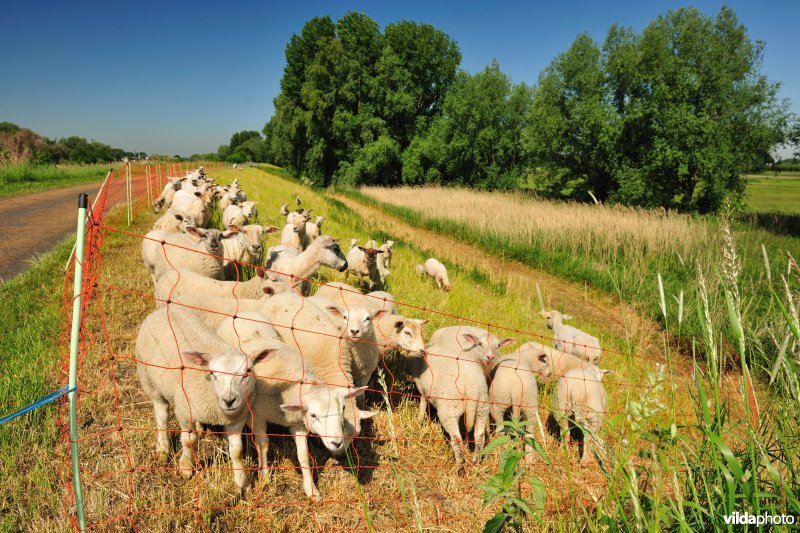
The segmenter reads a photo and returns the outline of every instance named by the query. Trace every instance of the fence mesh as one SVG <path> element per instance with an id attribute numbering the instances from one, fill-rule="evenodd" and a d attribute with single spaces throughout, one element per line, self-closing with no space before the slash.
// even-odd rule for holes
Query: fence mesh
<path id="1" fill-rule="evenodd" d="M 463 345 L 462 330 L 457 330 L 458 350 L 439 350 L 435 344 L 420 355 L 409 355 L 378 340 L 391 337 L 392 331 L 375 315 L 376 338 L 352 341 L 307 319 L 314 304 L 306 301 L 283 318 L 265 320 L 240 313 L 249 308 L 239 291 L 263 277 L 283 278 L 297 289 L 302 281 L 318 286 L 322 281 L 243 262 L 240 270 L 256 272 L 252 280 L 229 283 L 229 306 L 221 309 L 207 293 L 188 298 L 154 295 L 152 281 L 138 259 L 142 243 L 151 241 L 177 278 L 172 289 L 178 288 L 182 274 L 171 264 L 177 249 L 212 258 L 216 255 L 145 236 L 152 224 L 151 207 L 170 177 L 187 172 L 187 166 L 130 164 L 112 172 L 88 214 L 79 353 L 78 406 L 80 461 L 88 529 L 175 530 L 179 528 L 232 531 L 256 528 L 284 530 L 375 530 L 435 528 L 472 532 L 494 513 L 483 507 L 480 486 L 498 467 L 497 452 L 459 472 L 453 456 L 461 449 L 468 464 L 472 448 L 480 448 L 484 428 L 489 439 L 494 431 L 479 421 L 488 411 L 523 413 L 547 419 L 550 395 L 559 393 L 556 386 L 529 390 L 538 372 L 509 353 L 492 361 L 495 371 L 511 371 L 519 401 L 475 395 L 469 381 L 477 374 L 486 379 L 490 368 Z M 211 376 L 210 369 L 195 363 L 185 352 L 194 350 L 182 322 L 187 316 L 206 324 L 218 324 L 226 318 L 238 319 L 235 334 L 247 326 L 271 326 L 299 357 L 301 372 L 293 377 L 259 373 L 260 363 L 254 366 L 255 379 L 286 391 L 299 386 L 301 411 L 304 391 L 323 386 L 353 392 L 351 348 L 377 348 L 379 376 L 368 382 L 365 401 L 343 398 L 346 419 L 368 409 L 379 415 L 346 432 L 308 438 L 308 452 L 302 449 L 302 435 L 293 436 L 284 426 L 269 424 L 264 431 L 257 419 L 236 431 L 193 411 L 196 375 Z M 546 514 L 552 518 L 596 505 L 606 483 L 597 466 L 579 467 L 579 441 L 565 447 L 547 434 L 544 443 L 552 464 L 535 455 L 528 469 L 547 476 Z M 382 295 L 374 297 L 376 310 L 395 306 L 400 315 L 452 325 L 479 327 L 498 336 L 552 345 L 553 339 L 534 332 L 456 315 L 409 302 L 391 301 Z M 188 405 L 190 425 L 180 429 L 170 406 L 168 426 L 159 428 L 154 421 L 153 401 L 142 390 L 136 371 L 143 366 L 155 367 L 178 380 L 178 394 L 169 401 Z M 161 305 L 167 324 L 157 331 L 174 364 L 159 364 L 137 358 L 134 343 L 143 319 Z M 77 528 L 69 464 L 68 416 L 65 403 L 61 410 L 64 510 L 72 528 Z M 438 367 L 454 370 L 433 372 L 424 395 L 428 407 L 419 411 L 420 395 L 409 374 L 409 359 L 416 359 L 418 369 Z M 664 354 L 629 354 L 605 348 L 604 357 L 621 365 L 664 363 Z M 605 384 L 634 397 L 642 396 L 652 384 L 611 376 Z M 594 394 L 597 379 L 582 377 L 565 380 L 567 398 Z M 155 452 L 159 435 L 187 442 L 193 465 L 180 462 L 181 444 L 172 443 L 166 459 Z M 460 437 L 451 440 L 440 428 L 443 407 L 461 419 Z M 345 453 L 335 458 L 318 441 L 346 436 Z M 302 469 L 310 470 L 319 492 L 316 499 L 304 495 Z M 257 411 L 252 390 L 245 391 L 242 424 Z M 556 351 L 548 350 L 553 382 L 565 376 Z M 72 306 L 71 282 L 74 264 L 65 278 L 63 296 L 65 315 Z M 626 415 L 623 402 L 608 404 L 605 420 L 621 419 Z M 695 416 L 688 403 L 672 406 L 681 422 L 688 423 Z M 135 217 L 130 228 L 119 206 L 130 196 Z M 601 429 L 599 442 L 614 445 L 621 436 Z M 248 490 L 241 496 L 233 479 L 245 472 Z M 350 312 L 344 288 L 335 303 Z M 474 436 L 463 431 L 472 428 L 471 412 L 478 412 Z M 245 380 L 244 370 L 218 376 Z M 62 382 L 67 382 L 68 356 L 63 357 Z M 315 346 L 327 346 L 326 364 Z M 244 444 L 243 454 L 235 450 L 237 438 Z M 305 410 L 301 424 L 313 425 Z M 259 469 L 269 465 L 269 480 Z M 260 448 L 267 436 L 270 451 Z M 61 344 L 68 346 L 68 326 Z M 222 169 L 206 165 L 210 174 Z M 475 340 L 488 345 L 489 336 Z M 678 374 L 670 377 L 680 387 Z"/>

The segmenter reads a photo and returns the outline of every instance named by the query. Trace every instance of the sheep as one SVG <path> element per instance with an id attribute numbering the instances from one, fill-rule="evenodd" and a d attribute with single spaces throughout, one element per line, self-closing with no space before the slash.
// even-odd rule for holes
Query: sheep
<path id="1" fill-rule="evenodd" d="M 363 283 L 363 277 L 368 277 L 368 288 L 372 290 L 378 287 L 382 287 L 385 282 L 385 273 L 380 270 L 377 264 L 377 256 L 384 251 L 373 248 L 367 248 L 359 246 L 349 250 L 347 254 L 348 270 L 348 274 L 352 273 L 358 277 L 359 283 Z"/>
<path id="2" fill-rule="evenodd" d="M 302 280 L 302 294 L 308 294 L 311 284 L 306 280 L 317 271 L 320 266 L 324 265 L 342 272 L 348 267 L 348 263 L 341 251 L 338 240 L 328 235 L 323 235 L 316 239 L 301 253 L 292 250 L 280 249 L 271 249 L 266 267 L 274 272 L 270 276 L 275 278 L 280 275 L 293 279 L 298 278 Z"/>
<path id="3" fill-rule="evenodd" d="M 292 291 L 292 286 L 280 280 L 273 280 L 268 277 L 265 270 L 260 268 L 256 270 L 256 275 L 246 282 L 217 280 L 187 269 L 180 268 L 176 270 L 168 270 L 161 275 L 155 286 L 156 307 L 162 307 L 167 300 L 180 303 L 183 295 L 193 292 L 206 296 L 212 296 L 235 299 L 259 299 L 268 297 L 278 293 Z"/>
<path id="4" fill-rule="evenodd" d="M 243 353 L 232 349 L 219 337 L 203 328 L 179 310 L 159 309 L 150 314 L 140 326 L 135 345 L 138 378 L 145 393 L 153 403 L 157 434 L 156 450 L 163 461 L 170 449 L 168 424 L 169 406 L 172 405 L 181 429 L 182 452 L 179 463 L 182 477 L 190 478 L 195 468 L 193 454 L 198 442 L 197 424 L 222 425 L 227 436 L 234 473 L 234 482 L 241 492 L 247 487 L 247 476 L 243 460 L 242 434 L 247 414 L 255 399 L 256 385 L 252 370 L 254 364 L 267 358 L 274 349 L 268 349 Z"/>
<path id="5" fill-rule="evenodd" d="M 313 210 L 308 209 L 304 208 L 296 211 L 290 212 L 286 216 L 286 224 L 294 224 L 297 218 L 310 218 L 310 215 Z"/>
<path id="6" fill-rule="evenodd" d="M 388 240 L 381 245 L 380 249 L 384 251 L 382 258 L 384 268 L 388 270 L 390 267 L 393 252 L 393 248 L 396 242 L 392 240 Z"/>
<path id="7" fill-rule="evenodd" d="M 504 429 L 502 425 L 506 412 L 511 409 L 513 418 L 520 419 L 521 414 L 528 422 L 537 424 L 543 443 L 546 437 L 539 413 L 537 375 L 544 377 L 549 377 L 550 371 L 547 355 L 543 354 L 533 361 L 535 365 L 529 365 L 522 353 L 518 349 L 516 352 L 503 356 L 493 363 L 493 371 L 491 375 L 490 396 L 492 402 L 491 407 L 491 415 L 497 426 L 497 434 L 502 434 Z M 532 452 L 529 448 L 525 459 L 529 463 L 533 461 Z"/>
<path id="8" fill-rule="evenodd" d="M 449 281 L 446 267 L 441 262 L 434 258 L 430 258 L 425 261 L 424 267 L 421 265 L 417 265 L 416 270 L 421 276 L 423 272 L 432 278 L 436 281 L 437 287 L 446 291 L 446 292 L 451 290 L 451 285 Z"/>
<path id="9" fill-rule="evenodd" d="M 232 225 L 239 227 L 246 225 L 257 217 L 258 213 L 257 214 L 256 202 L 248 201 L 243 203 L 240 205 L 229 205 L 224 211 L 222 217 L 223 226 L 227 227 Z"/>
<path id="10" fill-rule="evenodd" d="M 364 295 L 357 288 L 347 284 L 339 282 L 330 282 L 319 287 L 314 295 L 324 297 L 335 302 L 338 305 L 345 307 L 363 307 L 372 310 L 382 309 L 392 314 L 397 314 L 397 309 L 395 305 L 394 298 L 390 293 L 382 291 L 374 291 Z"/>
<path id="11" fill-rule="evenodd" d="M 558 381 L 553 399 L 552 413 L 555 420 L 560 426 L 561 434 L 566 442 L 569 435 L 569 421 L 573 421 L 584 433 L 583 451 L 580 464 L 585 466 L 590 460 L 590 440 L 598 440 L 597 434 L 601 426 L 606 412 L 607 394 L 602 382 L 604 375 L 614 372 L 609 370 L 601 369 L 596 366 L 570 370 Z"/>
<path id="12" fill-rule="evenodd" d="M 310 242 L 321 234 L 321 226 L 325 219 L 325 217 L 321 216 L 317 216 L 315 221 L 311 222 L 310 220 L 306 222 L 306 234 L 309 241 Z"/>
<path id="13" fill-rule="evenodd" d="M 279 336 L 274 327 L 269 324 L 269 318 L 257 311 L 245 311 L 238 311 L 235 316 L 224 316 L 217 326 L 215 333 L 228 344 L 236 348 L 241 349 L 250 341 L 257 339 L 278 339 Z"/>
<path id="14" fill-rule="evenodd" d="M 175 193 L 172 204 L 173 209 L 183 212 L 194 217 L 196 224 L 200 227 L 206 227 L 210 219 L 211 210 L 211 206 L 213 199 L 213 193 L 209 191 L 203 192 L 191 192 L 181 189 Z"/>
<path id="15" fill-rule="evenodd" d="M 289 211 L 287 203 L 283 203 L 280 208 L 280 215 L 284 217 L 288 216 L 290 211 Z"/>
<path id="16" fill-rule="evenodd" d="M 529 341 L 519 346 L 514 354 L 519 353 L 529 366 L 534 367 L 538 363 L 534 362 L 542 356 L 546 356 L 550 366 L 551 374 L 549 378 L 542 379 L 545 381 L 555 381 L 573 369 L 584 369 L 597 366 L 573 355 L 554 348 L 534 341 Z"/>
<path id="17" fill-rule="evenodd" d="M 285 344 L 279 345 L 279 350 L 255 366 L 256 382 L 256 396 L 252 408 L 253 417 L 251 425 L 259 459 L 259 478 L 268 481 L 270 474 L 268 463 L 269 438 L 266 424 L 271 423 L 288 427 L 295 440 L 298 461 L 302 475 L 304 492 L 308 497 L 319 499 L 320 493 L 314 481 L 310 463 L 307 439 L 309 434 L 319 434 L 323 444 L 334 456 L 340 456 L 345 450 L 354 431 L 347 417 L 343 415 L 343 409 L 358 410 L 352 401 L 364 393 L 364 388 L 333 387 L 325 385 L 314 385 L 320 380 L 305 367 L 299 353 Z M 366 417 L 374 416 L 377 412 L 360 412 Z"/>
<path id="18" fill-rule="evenodd" d="M 459 476 L 465 474 L 463 442 L 459 426 L 460 419 L 464 416 L 467 433 L 474 429 L 475 451 L 475 461 L 480 461 L 490 412 L 489 392 L 486 379 L 487 367 L 499 346 L 512 344 L 515 339 L 499 339 L 488 331 L 464 326 L 462 332 L 455 332 L 448 328 L 436 331 L 423 355 L 409 358 L 409 369 L 420 395 L 420 419 L 426 415 L 428 400 L 436 408 L 440 422 L 449 439 L 454 454 Z M 440 340 L 441 344 L 434 343 L 434 337 Z"/>
<path id="19" fill-rule="evenodd" d="M 152 230 L 156 230 L 163 231 L 167 233 L 185 233 L 188 226 L 195 226 L 195 221 L 193 217 L 184 213 L 179 212 L 169 208 L 166 213 L 155 222 Z"/>
<path id="20" fill-rule="evenodd" d="M 356 238 L 351 238 L 350 241 L 350 245 L 348 251 L 358 247 L 358 239 Z"/>
<path id="21" fill-rule="evenodd" d="M 301 199 L 299 195 L 296 195 L 295 202 L 297 206 L 300 206 L 302 203 Z"/>
<path id="22" fill-rule="evenodd" d="M 182 178 L 169 178 L 163 189 L 159 197 L 154 202 L 153 207 L 155 213 L 159 213 L 161 209 L 165 206 L 169 208 L 171 206 L 175 192 L 181 189 L 182 185 Z"/>
<path id="23" fill-rule="evenodd" d="M 417 264 L 415 268 L 415 270 L 418 276 L 423 277 L 426 275 L 426 271 L 424 266 L 421 264 Z"/>
<path id="24" fill-rule="evenodd" d="M 305 215 L 299 215 L 292 218 L 292 222 L 287 223 L 284 227 L 281 233 L 281 246 L 301 252 L 309 246 L 310 242 L 306 229 L 309 218 Z"/>
<path id="25" fill-rule="evenodd" d="M 221 280 L 225 278 L 222 266 L 220 239 L 232 238 L 236 235 L 232 232 L 221 233 L 215 229 L 206 230 L 190 226 L 185 234 L 179 233 L 166 233 L 162 231 L 150 231 L 144 238 L 142 244 L 142 258 L 151 276 L 155 287 L 160 277 L 167 271 L 185 268 L 214 279 Z"/>
<path id="26" fill-rule="evenodd" d="M 262 235 L 277 232 L 279 228 L 272 226 L 267 227 L 256 224 L 251 224 L 239 228 L 229 225 L 228 230 L 239 232 L 236 238 L 223 240 L 223 267 L 225 271 L 225 279 L 230 280 L 241 279 L 240 270 L 237 264 L 244 264 L 257 265 L 260 261 L 262 250 Z"/>
<path id="27" fill-rule="evenodd" d="M 602 357 L 602 352 L 599 341 L 597 338 L 575 327 L 563 324 L 563 320 L 567 320 L 573 318 L 569 315 L 564 315 L 557 311 L 541 311 L 540 315 L 547 320 L 547 325 L 553 332 L 553 346 L 558 349 L 575 355 L 583 359 L 598 366 Z"/>

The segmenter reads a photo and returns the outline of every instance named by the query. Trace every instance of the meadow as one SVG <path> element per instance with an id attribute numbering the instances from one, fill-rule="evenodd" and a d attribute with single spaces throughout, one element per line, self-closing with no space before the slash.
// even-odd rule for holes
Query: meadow
<path id="1" fill-rule="evenodd" d="M 0 165 L 0 197 L 33 192 L 96 181 L 103 181 L 109 170 L 109 165 L 104 164 L 84 165 L 28 165 L 4 166 Z"/>
<path id="2" fill-rule="evenodd" d="M 727 321 L 728 309 L 716 306 L 727 285 L 710 271 L 702 286 L 688 279 L 682 287 L 688 298 L 679 305 L 670 289 L 660 299 L 654 270 L 638 284 L 665 313 L 669 324 L 702 314 L 695 352 L 664 334 L 658 322 L 615 294 L 593 287 L 580 278 L 566 281 L 554 267 L 535 269 L 506 252 L 488 249 L 481 239 L 470 241 L 447 225 L 444 235 L 398 217 L 394 209 L 383 210 L 341 194 L 312 190 L 296 182 L 258 169 L 213 173 L 224 184 L 234 177 L 259 205 L 260 223 L 280 225 L 279 205 L 301 194 L 304 205 L 327 217 L 322 232 L 342 239 L 397 239 L 388 289 L 401 302 L 400 313 L 428 320 L 425 337 L 439 327 L 469 320 L 485 321 L 499 335 L 546 342 L 548 330 L 537 314 L 536 285 L 540 286 L 546 305 L 569 308 L 580 326 L 601 337 L 606 354 L 602 366 L 616 371 L 608 378 L 609 414 L 601 436 L 603 465 L 577 466 L 577 452 L 550 438 L 541 444 L 546 456 L 525 469 L 518 494 L 532 505 L 525 527 L 558 531 L 605 528 L 700 530 L 722 523 L 724 513 L 743 510 L 798 513 L 796 468 L 798 405 L 761 381 L 750 387 L 745 359 L 738 368 L 729 362 L 739 356 L 730 343 L 720 342 L 720 326 Z M 140 200 L 132 226 L 126 228 L 122 210 L 111 215 L 105 234 L 96 293 L 87 310 L 79 417 L 86 512 L 90 525 L 104 529 L 248 531 L 257 528 L 284 531 L 422 529 L 478 531 L 499 505 L 482 505 L 483 485 L 491 480 L 506 451 L 496 450 L 461 478 L 456 475 L 451 452 L 436 421 L 417 420 L 415 392 L 400 354 L 387 354 L 382 381 L 374 382 L 366 404 L 379 412 L 354 445 L 349 461 L 337 461 L 312 445 L 322 502 L 312 503 L 303 496 L 292 442 L 276 427 L 270 452 L 274 476 L 241 499 L 235 493 L 222 440 L 214 436 L 201 440 L 202 473 L 187 482 L 178 475 L 174 455 L 164 464 L 155 459 L 152 408 L 138 385 L 132 355 L 136 329 L 153 307 L 151 283 L 139 260 L 140 239 L 156 218 Z M 7 335 L 4 347 L 18 355 L 3 366 L 3 384 L 10 384 L 6 405 L 21 405 L 59 385 L 58 357 L 66 348 L 58 341 L 61 279 L 58 267 L 70 244 L 66 243 L 26 273 L 0 289 L 16 302 L 0 315 Z M 56 438 L 55 411 L 51 406 L 0 428 L 3 456 L 0 473 L 5 479 L 0 529 L 63 530 L 71 506 L 63 503 L 67 450 Z M 699 219 L 671 218 L 669 235 L 646 213 L 625 213 L 634 220 L 627 224 L 619 213 L 581 219 L 575 211 L 561 225 L 598 229 L 573 247 L 573 254 L 598 254 L 594 262 L 631 260 L 640 269 L 661 255 L 686 254 L 687 260 L 712 260 L 732 251 L 711 227 L 698 237 Z M 414 266 L 433 254 L 448 264 L 454 289 L 446 294 L 416 275 Z M 796 353 L 789 350 L 779 379 L 790 391 Z M 733 306 L 749 321 L 749 285 L 740 279 L 742 304 Z M 772 307 L 795 305 L 794 297 L 771 294 Z M 342 280 L 342 274 L 323 269 L 314 281 Z M 436 214 L 445 217 L 458 198 L 450 194 Z M 601 254 L 605 226 L 617 247 Z M 785 259 L 775 257 L 775 281 L 787 271 Z M 773 335 L 782 339 L 789 322 L 771 324 Z M 550 387 L 543 385 L 539 404 L 549 405 Z M 749 357 L 753 345 L 743 335 L 739 345 Z M 42 316 L 43 322 L 17 320 L 21 314 Z M 545 497 L 539 506 L 535 487 L 545 487 Z M 474 219 L 482 212 L 473 201 L 468 208 Z M 565 256 L 553 247 L 553 265 Z M 786 276 L 798 283 L 796 264 Z M 249 449 L 249 466 L 255 468 L 253 449 Z M 522 217 L 507 206 L 512 221 Z M 689 305 L 688 293 L 699 294 Z"/>
<path id="3" fill-rule="evenodd" d="M 757 213 L 774 213 L 800 215 L 800 175 L 778 177 L 766 175 L 760 177 L 748 176 L 746 192 L 747 197 L 746 204 L 748 209 Z"/>

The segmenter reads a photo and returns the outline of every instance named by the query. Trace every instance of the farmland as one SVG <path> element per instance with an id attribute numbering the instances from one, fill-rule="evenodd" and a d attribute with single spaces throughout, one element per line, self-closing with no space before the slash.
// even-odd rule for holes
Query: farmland
<path id="1" fill-rule="evenodd" d="M 778 177 L 765 175 L 757 177 L 753 176 L 748 177 L 746 193 L 747 197 L 746 205 L 748 209 L 758 213 L 773 213 L 795 215 L 800 215 L 800 176 L 782 176 Z"/>
<path id="2" fill-rule="evenodd" d="M 110 169 L 108 165 L 98 164 L 96 165 L 0 165 L 0 197 L 39 191 L 77 184 L 102 181 Z"/>
<path id="3" fill-rule="evenodd" d="M 142 529 L 173 529 L 200 523 L 213 530 L 249 530 L 254 522 L 263 528 L 289 530 L 437 526 L 465 532 L 479 529 L 494 509 L 482 507 L 480 486 L 491 476 L 500 455 L 496 451 L 462 478 L 456 476 L 451 452 L 436 421 L 417 421 L 415 391 L 399 355 L 387 356 L 383 385 L 375 382 L 367 398 L 367 408 L 381 411 L 357 440 L 351 458 L 356 470 L 313 448 L 323 500 L 312 506 L 303 495 L 292 442 L 277 429 L 269 459 L 275 467 L 271 482 L 260 484 L 241 500 L 235 495 L 221 439 L 212 437 L 202 440 L 199 453 L 205 467 L 201 475 L 185 482 L 174 469 L 177 457 L 164 464 L 155 458 L 152 410 L 136 379 L 132 351 L 137 326 L 153 307 L 151 284 L 139 260 L 140 240 L 133 236 L 108 229 L 103 248 L 100 287 L 86 320 L 91 337 L 82 371 L 81 448 L 88 523 L 116 527 L 126 524 Z M 251 169 L 221 172 L 221 183 L 238 176 L 251 198 L 259 201 L 260 223 L 280 225 L 279 205 L 300 193 L 305 205 L 326 216 L 323 232 L 342 238 L 398 240 L 388 288 L 400 301 L 415 306 L 399 310 L 410 317 L 427 318 L 426 338 L 437 328 L 459 322 L 455 316 L 490 323 L 498 335 L 512 336 L 523 342 L 549 335 L 537 313 L 536 284 L 540 285 L 546 305 L 570 310 L 579 326 L 599 336 L 606 352 L 603 366 L 616 371 L 605 383 L 610 394 L 608 422 L 602 433 L 609 457 L 620 465 L 631 458 L 639 474 L 648 478 L 647 498 L 662 506 L 648 520 L 675 523 L 670 503 L 680 488 L 665 472 L 710 466 L 677 458 L 681 453 L 714 453 L 697 449 L 697 437 L 710 429 L 701 424 L 691 395 L 693 378 L 720 371 L 711 392 L 731 413 L 743 413 L 740 373 L 732 368 L 693 370 L 691 362 L 662 331 L 658 323 L 615 295 L 579 281 L 565 281 L 548 268 L 536 269 L 453 234 L 447 237 L 344 195 L 320 193 L 268 172 Z M 4 450 L 12 451 L 1 464 L 10 488 L 4 492 L 4 526 L 24 522 L 37 529 L 58 529 L 66 519 L 59 492 L 65 449 L 61 444 L 53 456 L 52 422 L 52 408 L 19 420 L 11 430 L 3 428 Z M 625 470 L 602 471 L 596 464 L 578 468 L 575 449 L 568 457 L 559 443 L 551 439 L 543 444 L 552 464 L 539 460 L 528 469 L 547 486 L 546 506 L 537 520 L 553 529 L 624 520 L 623 511 L 630 504 Z M 56 388 L 55 358 L 42 356 L 54 349 L 42 344 L 24 345 L 31 332 L 15 325 L 12 337 L 23 345 L 17 350 L 38 361 L 30 380 L 41 390 Z M 447 264 L 454 289 L 447 294 L 418 278 L 413 267 L 433 253 Z M 678 251 L 704 258 L 702 238 L 719 245 L 711 230 L 697 236 L 701 221 L 673 220 L 672 230 L 686 241 Z M 19 278 L 17 290 L 32 291 L 44 286 L 59 295 L 60 281 L 43 266 Z M 651 249 L 654 254 L 674 253 L 669 236 L 652 235 L 649 240 L 619 244 L 629 257 L 635 249 Z M 639 453 L 649 446 L 642 435 L 679 427 L 675 440 L 662 442 L 656 455 Z M 144 235 L 156 217 L 140 202 L 130 232 Z M 759 385 L 758 392 L 765 414 L 778 409 L 780 399 L 770 400 Z M 738 414 L 723 424 L 737 433 L 747 430 Z M 23 404 L 33 392 L 11 393 L 7 403 Z M 343 275 L 323 269 L 316 281 L 341 280 Z M 4 380 L 29 363 L 22 357 L 12 363 Z M 18 452 L 31 434 L 38 444 L 26 453 Z M 658 301 L 655 279 L 650 275 L 647 285 L 654 301 Z M 630 404 L 649 405 L 646 421 Z M 111 227 L 125 226 L 121 212 L 109 221 Z M 549 405 L 550 389 L 544 386 L 540 404 Z M 727 360 L 734 354 L 723 345 L 719 355 Z M 56 264 L 66 250 L 59 249 L 49 260 Z M 668 313 L 673 321 L 677 305 L 670 300 Z M 248 451 L 248 467 L 255 468 L 253 450 Z M 748 450 L 746 438 L 734 451 Z M 31 471 L 27 476 L 13 476 L 16 470 Z M 711 308 L 716 321 L 722 310 Z"/>

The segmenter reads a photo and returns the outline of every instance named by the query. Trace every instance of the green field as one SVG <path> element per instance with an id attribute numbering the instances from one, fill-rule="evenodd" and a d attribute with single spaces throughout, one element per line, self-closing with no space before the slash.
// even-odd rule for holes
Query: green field
<path id="1" fill-rule="evenodd" d="M 759 213 L 774 213 L 800 215 L 800 175 L 793 177 L 751 177 L 747 178 L 746 199 L 746 205 L 749 210 Z"/>
<path id="2" fill-rule="evenodd" d="M 90 182 L 102 181 L 110 169 L 109 165 L 101 164 L 94 165 L 36 165 L 0 166 L 0 197 L 33 192 Z"/>

